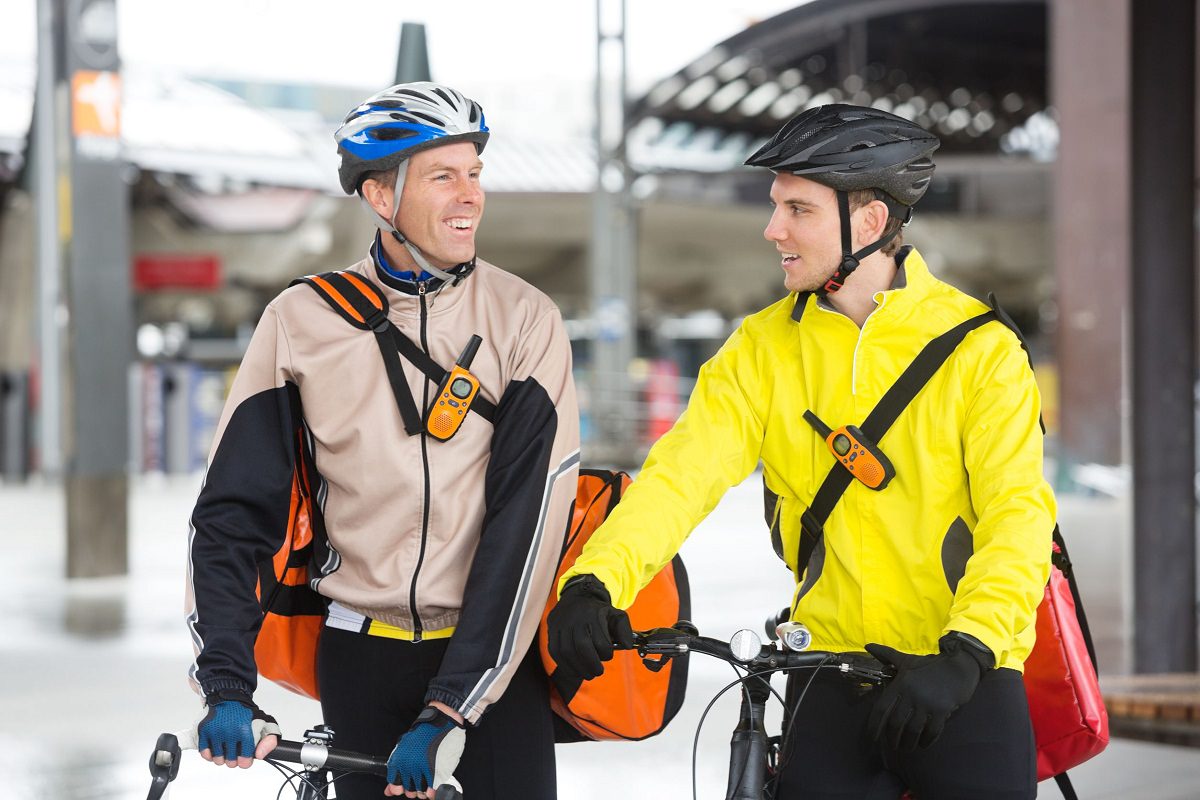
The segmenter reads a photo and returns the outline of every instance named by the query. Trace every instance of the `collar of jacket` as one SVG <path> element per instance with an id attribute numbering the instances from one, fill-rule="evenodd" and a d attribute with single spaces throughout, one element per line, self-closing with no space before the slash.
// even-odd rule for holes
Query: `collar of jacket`
<path id="1" fill-rule="evenodd" d="M 923 258 L 913 245 L 905 245 L 896 253 L 897 273 L 888 292 L 897 292 L 899 296 L 911 297 L 915 302 L 924 293 L 932 278 L 927 265 Z M 820 302 L 820 298 L 813 292 L 796 293 L 796 300 L 793 306 L 791 317 L 798 324 L 809 306 Z M 877 293 L 875 300 L 878 303 L 882 301 L 881 293 Z"/>
<path id="2" fill-rule="evenodd" d="M 446 282 L 436 277 L 431 277 L 423 281 L 399 278 L 388 271 L 381 262 L 381 243 L 379 234 L 377 234 L 369 250 L 371 261 L 374 267 L 374 277 L 387 286 L 403 293 L 415 296 L 419 294 L 419 283 L 425 283 L 426 294 L 431 295 L 439 293 Z M 447 288 L 452 288 L 465 280 L 475 268 L 476 258 L 456 266 L 446 271 L 457 278 Z"/>

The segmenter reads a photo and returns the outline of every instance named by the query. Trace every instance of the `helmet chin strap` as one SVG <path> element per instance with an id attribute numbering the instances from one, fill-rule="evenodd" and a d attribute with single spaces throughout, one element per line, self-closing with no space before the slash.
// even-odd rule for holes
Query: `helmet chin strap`
<path id="1" fill-rule="evenodd" d="M 841 232 L 842 257 L 838 267 L 821 288 L 816 290 L 819 297 L 823 298 L 840 290 L 849 276 L 857 269 L 863 259 L 887 245 L 899 233 L 899 229 L 884 236 L 872 244 L 856 252 L 852 250 L 851 216 L 848 193 L 837 189 L 836 193 L 838 205 Z M 907 225 L 913 211 L 909 206 L 903 224 Z M 889 203 L 889 214 L 893 210 Z"/>
<path id="2" fill-rule="evenodd" d="M 398 230 L 395 222 L 399 209 L 400 201 L 407 170 L 407 159 L 398 165 L 393 193 L 393 213 L 390 220 L 386 219 L 374 209 L 359 191 L 358 198 L 366 209 L 375 225 L 384 233 L 390 233 L 395 240 L 406 248 L 418 268 L 452 285 L 457 285 L 459 277 L 431 264 L 417 246 Z"/>

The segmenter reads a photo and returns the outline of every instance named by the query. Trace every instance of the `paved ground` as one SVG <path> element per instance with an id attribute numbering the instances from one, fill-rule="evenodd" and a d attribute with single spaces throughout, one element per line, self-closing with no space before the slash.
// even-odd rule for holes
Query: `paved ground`
<path id="1" fill-rule="evenodd" d="M 148 785 L 147 758 L 159 731 L 180 729 L 197 716 L 198 704 L 183 680 L 191 654 L 181 615 L 186 518 L 198 486 L 198 478 L 139 478 L 131 500 L 131 570 L 129 578 L 77 581 L 63 580 L 63 503 L 60 490 L 47 486 L 0 487 L 0 550 L 10 566 L 0 589 L 0 767 L 10 797 L 32 800 L 87 798 L 142 800 Z M 759 628 L 759 620 L 790 597 L 790 577 L 773 555 L 761 528 L 759 483 L 754 478 L 731 493 L 684 547 L 695 594 L 695 620 L 705 632 L 724 637 L 741 627 Z M 691 798 L 692 741 L 703 705 L 730 678 L 728 666 L 694 661 L 687 706 L 664 736 L 639 744 L 578 744 L 558 748 L 561 799 L 590 800 L 628 794 Z M 1083 592 L 1098 640 L 1103 669 L 1113 674 L 1125 669 L 1123 598 L 1127 595 L 1128 508 L 1121 501 L 1069 497 L 1061 499 L 1063 527 L 1084 583 Z M 1200 799 L 1200 751 L 1117 740 L 1106 753 L 1076 772 L 1076 785 L 1083 800 L 1126 798 Z M 211 767 L 192 755 L 184 761 L 171 798 L 272 798 L 280 786 L 275 774 L 262 763 L 247 772 Z M 699 737 L 699 798 L 723 798 L 728 740 L 737 700 L 728 695 L 713 710 Z M 316 704 L 269 686 L 260 689 L 259 702 L 277 716 L 291 738 L 319 719 Z M 1053 785 L 1043 788 L 1041 797 L 1060 797 Z"/>

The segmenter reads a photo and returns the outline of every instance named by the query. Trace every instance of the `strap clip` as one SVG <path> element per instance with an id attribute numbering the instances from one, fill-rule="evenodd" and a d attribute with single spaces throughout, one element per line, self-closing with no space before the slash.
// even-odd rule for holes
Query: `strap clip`
<path id="1" fill-rule="evenodd" d="M 388 330 L 389 322 L 386 312 L 382 309 L 375 309 L 365 318 L 364 322 L 373 332 L 381 334 Z"/>

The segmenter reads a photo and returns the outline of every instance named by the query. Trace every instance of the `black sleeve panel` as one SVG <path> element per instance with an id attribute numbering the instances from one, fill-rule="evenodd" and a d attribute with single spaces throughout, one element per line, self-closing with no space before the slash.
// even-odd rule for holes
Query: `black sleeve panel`
<path id="1" fill-rule="evenodd" d="M 556 465 L 550 463 L 558 424 L 557 411 L 545 389 L 531 378 L 510 384 L 498 405 L 485 489 L 486 509 L 479 545 L 468 576 L 461 617 L 447 649 L 439 675 L 431 682 L 426 699 L 441 701 L 465 713 L 484 694 L 495 673 L 519 662 L 525 651 L 516 652 L 518 623 L 532 603 L 539 617 L 545 602 L 544 591 L 531 598 L 530 587 L 539 550 L 548 543 L 545 528 L 545 508 Z M 556 530 L 548 537 L 556 549 L 561 545 L 561 531 Z"/>
<path id="2" fill-rule="evenodd" d="M 194 677 L 205 694 L 219 688 L 241 688 L 252 692 L 258 682 L 253 646 L 264 615 L 256 592 L 258 563 L 271 558 L 284 542 L 289 519 L 299 423 L 299 403 L 296 385 L 290 383 L 248 396 L 233 411 L 215 450 L 191 520 L 192 534 L 189 551 L 191 588 L 195 603 L 188 624 L 198 651 Z"/>

